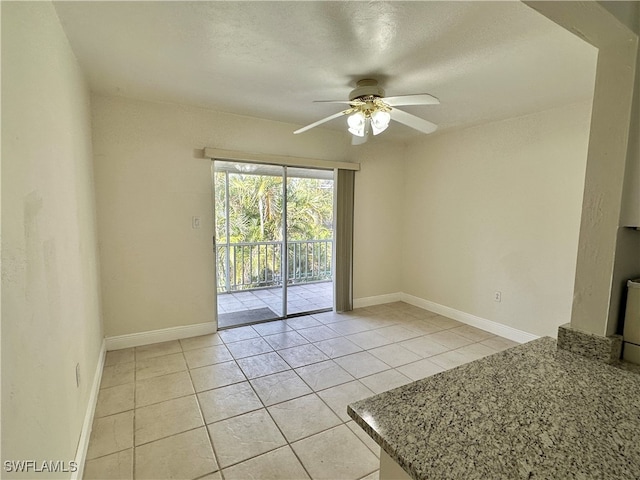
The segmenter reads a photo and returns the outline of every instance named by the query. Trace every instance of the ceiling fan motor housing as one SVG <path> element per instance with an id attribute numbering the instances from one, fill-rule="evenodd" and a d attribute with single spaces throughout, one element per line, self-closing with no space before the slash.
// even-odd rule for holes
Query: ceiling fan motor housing
<path id="1" fill-rule="evenodd" d="M 377 81 L 372 79 L 364 79 L 357 82 L 356 88 L 350 92 L 349 97 L 349 101 L 357 99 L 361 97 L 371 96 L 380 97 L 384 97 L 385 93 L 383 89 L 379 86 Z"/>

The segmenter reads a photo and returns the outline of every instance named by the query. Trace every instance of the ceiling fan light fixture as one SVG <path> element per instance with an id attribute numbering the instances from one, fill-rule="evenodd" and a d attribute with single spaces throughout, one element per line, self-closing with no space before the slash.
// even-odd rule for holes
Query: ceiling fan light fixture
<path id="1" fill-rule="evenodd" d="M 346 104 L 350 107 L 296 130 L 292 133 L 298 134 L 342 116 L 347 116 L 348 131 L 353 135 L 352 144 L 359 145 L 366 142 L 371 135 L 378 135 L 387 129 L 391 120 L 395 121 L 425 134 L 433 133 L 438 125 L 395 107 L 413 105 L 437 105 L 441 102 L 435 97 L 429 94 L 423 93 L 386 97 L 384 91 L 375 79 L 364 79 L 357 82 L 357 86 L 349 95 L 349 100 L 326 100 L 318 102 L 328 103 Z"/>
<path id="2" fill-rule="evenodd" d="M 349 126 L 348 131 L 354 135 L 361 137 L 363 137 L 365 132 L 365 115 L 361 112 L 355 112 L 347 118 L 347 122 Z"/>
<path id="3" fill-rule="evenodd" d="M 372 131 L 373 135 L 377 135 L 388 128 L 391 117 L 388 112 L 380 110 L 376 110 L 371 116 L 371 123 Z"/>

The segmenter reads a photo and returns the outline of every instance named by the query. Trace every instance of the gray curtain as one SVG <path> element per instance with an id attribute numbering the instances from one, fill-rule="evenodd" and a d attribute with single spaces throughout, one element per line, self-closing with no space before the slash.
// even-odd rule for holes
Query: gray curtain
<path id="1" fill-rule="evenodd" d="M 335 262 L 334 291 L 335 311 L 340 312 L 353 310 L 353 239 L 355 171 L 338 169 L 337 173 L 335 225 Z"/>

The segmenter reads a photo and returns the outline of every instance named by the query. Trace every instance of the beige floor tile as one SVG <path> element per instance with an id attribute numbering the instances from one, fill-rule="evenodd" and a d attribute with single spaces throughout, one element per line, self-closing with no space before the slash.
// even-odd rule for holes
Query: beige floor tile
<path id="1" fill-rule="evenodd" d="M 264 405 L 268 406 L 308 394 L 313 392 L 302 379 L 292 370 L 282 372 L 254 379 L 250 381 Z"/>
<path id="2" fill-rule="evenodd" d="M 223 343 L 221 337 L 216 333 L 207 335 L 206 335 L 181 339 L 180 342 L 182 348 L 185 352 L 189 350 L 204 348 L 212 346 L 219 345 Z"/>
<path id="3" fill-rule="evenodd" d="M 477 359 L 474 355 L 468 355 L 461 352 L 457 350 L 452 350 L 429 358 L 429 361 L 432 362 L 441 367 L 445 370 L 451 369 Z"/>
<path id="4" fill-rule="evenodd" d="M 341 335 L 349 335 L 366 331 L 371 329 L 369 325 L 352 318 L 343 322 L 326 325 L 330 328 Z"/>
<path id="5" fill-rule="evenodd" d="M 251 326 L 262 336 L 263 336 L 281 333 L 294 330 L 293 328 L 287 325 L 287 323 L 283 320 L 276 321 L 271 321 L 254 325 Z"/>
<path id="6" fill-rule="evenodd" d="M 336 385 L 354 380 L 354 377 L 332 360 L 318 363 L 298 368 L 294 371 L 315 391 L 322 390 Z"/>
<path id="7" fill-rule="evenodd" d="M 208 427 L 220 466 L 224 468 L 285 445 L 286 441 L 265 409 L 263 409 L 208 425 Z"/>
<path id="8" fill-rule="evenodd" d="M 273 349 L 262 337 L 258 337 L 250 339 L 244 340 L 228 344 L 227 346 L 232 356 L 236 359 L 243 358 L 273 351 Z"/>
<path id="9" fill-rule="evenodd" d="M 87 455 L 87 459 L 89 460 L 133 447 L 133 425 L 134 411 L 129 411 L 105 417 L 99 418 L 94 420 Z"/>
<path id="10" fill-rule="evenodd" d="M 376 330 L 372 330 L 370 331 L 366 331 L 350 335 L 345 338 L 354 343 L 362 348 L 366 350 L 393 343 L 391 339 L 382 335 Z"/>
<path id="11" fill-rule="evenodd" d="M 198 398 L 205 420 L 207 424 L 263 408 L 264 406 L 247 381 L 235 384 L 226 386 L 204 392 L 198 394 Z"/>
<path id="12" fill-rule="evenodd" d="M 218 333 L 221 338 L 226 345 L 230 343 L 257 337 L 259 336 L 258 332 L 250 326 L 243 327 L 238 327 L 220 331 Z"/>
<path id="13" fill-rule="evenodd" d="M 473 355 L 477 358 L 482 358 L 497 353 L 497 350 L 490 347 L 481 343 L 473 343 L 460 348 L 457 350 L 466 354 Z"/>
<path id="14" fill-rule="evenodd" d="M 236 361 L 248 379 L 251 379 L 276 373 L 290 369 L 289 365 L 275 352 L 272 352 L 245 358 L 239 359 Z"/>
<path id="15" fill-rule="evenodd" d="M 428 319 L 411 319 L 402 323 L 403 327 L 409 330 L 412 330 L 421 335 L 435 333 L 440 331 L 445 330 L 445 328 L 436 324 L 430 323 Z"/>
<path id="16" fill-rule="evenodd" d="M 454 368 L 458 366 L 484 357 L 496 353 L 496 351 L 484 345 L 478 343 L 468 345 L 455 350 L 452 350 L 436 356 L 428 358 L 430 361 L 446 369 Z"/>
<path id="17" fill-rule="evenodd" d="M 311 316 L 302 316 L 300 317 L 287 319 L 286 322 L 288 326 L 293 328 L 297 330 L 303 329 L 320 326 L 323 324 Z"/>
<path id="18" fill-rule="evenodd" d="M 396 368 L 399 372 L 415 381 L 419 380 L 444 371 L 444 368 L 430 361 L 430 359 L 425 359 L 405 365 Z"/>
<path id="19" fill-rule="evenodd" d="M 368 315 L 370 316 L 356 318 L 355 320 L 366 326 L 368 330 L 375 329 L 379 329 L 384 327 L 391 326 L 396 324 L 396 320 L 393 320 L 385 316 L 377 315 Z"/>
<path id="20" fill-rule="evenodd" d="M 132 362 L 133 363 L 123 363 L 104 367 L 102 375 L 100 388 L 106 388 L 123 384 L 134 382 L 135 376 L 135 368 L 136 364 Z"/>
<path id="21" fill-rule="evenodd" d="M 138 361 L 150 358 L 168 355 L 182 352 L 182 349 L 178 340 L 170 341 L 141 346 L 135 348 L 136 357 L 136 361 Z"/>
<path id="22" fill-rule="evenodd" d="M 377 373 L 360 379 L 361 382 L 376 394 L 393 389 L 412 382 L 413 380 L 397 371 L 392 369 Z"/>
<path id="23" fill-rule="evenodd" d="M 322 351 L 330 358 L 335 358 L 362 351 L 362 348 L 343 337 L 339 337 L 314 343 L 314 345 Z"/>
<path id="24" fill-rule="evenodd" d="M 496 335 L 491 333 L 469 325 L 461 325 L 463 326 L 456 327 L 450 330 L 452 332 L 462 336 L 471 340 L 475 342 L 479 342 L 488 339 Z"/>
<path id="25" fill-rule="evenodd" d="M 379 470 L 376 470 L 376 471 L 362 478 L 361 480 L 379 480 L 380 478 L 379 474 Z"/>
<path id="26" fill-rule="evenodd" d="M 191 376 L 196 392 L 200 392 L 240 382 L 246 380 L 246 378 L 236 363 L 232 361 L 190 370 Z"/>
<path id="27" fill-rule="evenodd" d="M 296 368 L 314 363 L 316 363 L 330 359 L 316 347 L 311 344 L 306 344 L 295 347 L 281 350 L 277 353 L 293 368 Z"/>
<path id="28" fill-rule="evenodd" d="M 223 478 L 220 471 L 213 473 L 200 478 L 197 480 L 223 480 Z"/>
<path id="29" fill-rule="evenodd" d="M 291 444 L 293 449 L 313 479 L 342 480 L 354 480 L 359 479 L 373 472 L 379 468 L 379 460 L 358 438 L 347 426 L 342 425 Z"/>
<path id="30" fill-rule="evenodd" d="M 264 480 L 285 479 L 298 480 L 309 479 L 309 477 L 289 446 L 285 446 L 228 468 L 223 471 L 226 480 Z"/>
<path id="31" fill-rule="evenodd" d="M 395 343 L 393 344 L 384 346 L 373 349 L 368 352 L 378 358 L 391 367 L 396 367 L 422 359 L 422 357 L 415 353 Z"/>
<path id="32" fill-rule="evenodd" d="M 480 342 L 484 345 L 489 347 L 497 351 L 500 351 L 520 345 L 520 344 L 514 341 L 498 336 L 493 337 L 489 338 Z"/>
<path id="33" fill-rule="evenodd" d="M 421 335 L 421 333 L 415 331 L 407 328 L 401 325 L 392 325 L 394 326 L 385 327 L 375 331 L 393 342 L 399 342 L 413 338 Z"/>
<path id="34" fill-rule="evenodd" d="M 146 379 L 136 382 L 136 388 L 135 399 L 137 408 L 172 399 L 194 394 L 195 392 L 188 372 L 186 371 Z"/>
<path id="35" fill-rule="evenodd" d="M 372 327 L 373 329 L 380 330 L 383 328 L 386 328 L 397 325 L 399 320 L 390 317 L 385 315 L 381 316 L 380 315 L 376 316 L 366 318 L 366 323 Z"/>
<path id="36" fill-rule="evenodd" d="M 83 479 L 88 480 L 133 480 L 133 448 L 121 451 L 86 462 L 83 475 Z"/>
<path id="37" fill-rule="evenodd" d="M 323 324 L 327 325 L 347 320 L 351 317 L 347 313 L 326 312 L 321 312 L 323 313 L 312 314 L 311 316 Z"/>
<path id="38" fill-rule="evenodd" d="M 225 345 L 216 345 L 199 349 L 189 350 L 183 353 L 189 369 L 221 363 L 232 360 L 234 359 Z"/>
<path id="39" fill-rule="evenodd" d="M 358 381 L 354 381 L 340 385 L 318 392 L 318 394 L 327 405 L 345 422 L 350 420 L 347 410 L 347 405 L 374 395 L 374 392 Z"/>
<path id="40" fill-rule="evenodd" d="M 132 383 L 125 384 L 106 388 L 100 390 L 98 397 L 94 418 L 98 418 L 134 409 L 134 384 Z"/>
<path id="41" fill-rule="evenodd" d="M 357 424 L 352 420 L 346 423 L 346 424 L 355 435 L 371 450 L 374 455 L 379 458 L 380 454 L 380 446 Z"/>
<path id="42" fill-rule="evenodd" d="M 428 317 L 427 320 L 430 323 L 444 329 L 450 329 L 464 325 L 464 324 L 460 322 L 440 315 L 435 315 L 437 316 Z"/>
<path id="43" fill-rule="evenodd" d="M 265 336 L 264 339 L 276 350 L 294 347 L 296 346 L 305 344 L 309 342 L 303 337 L 295 331 L 286 332 L 272 335 Z"/>
<path id="44" fill-rule="evenodd" d="M 474 341 L 455 333 L 451 330 L 447 330 L 428 335 L 425 337 L 440 344 L 450 349 L 456 349 L 469 344 L 474 343 Z"/>
<path id="45" fill-rule="evenodd" d="M 337 358 L 334 361 L 353 376 L 359 378 L 390 369 L 389 366 L 374 356 L 367 352 L 359 352 L 353 354 Z"/>
<path id="46" fill-rule="evenodd" d="M 419 307 L 411 306 L 411 308 L 403 308 L 404 314 L 410 317 L 417 319 L 428 319 L 440 316 L 437 313 L 426 310 Z"/>
<path id="47" fill-rule="evenodd" d="M 318 342 L 332 338 L 338 337 L 340 335 L 324 325 L 298 330 L 298 333 L 308 340 L 310 342 Z"/>
<path id="48" fill-rule="evenodd" d="M 111 366 L 122 363 L 129 363 L 135 361 L 135 350 L 136 349 L 132 348 L 119 349 L 121 350 L 107 351 L 105 359 L 105 366 Z"/>
<path id="49" fill-rule="evenodd" d="M 443 353 L 451 349 L 435 341 L 428 336 L 424 336 L 401 342 L 399 345 L 415 353 L 423 358 L 429 357 Z"/>
<path id="50" fill-rule="evenodd" d="M 289 442 L 292 442 L 322 431 L 340 424 L 341 420 L 332 411 L 316 394 L 311 394 L 306 396 L 290 400 L 267 408 L 269 412 Z"/>
<path id="51" fill-rule="evenodd" d="M 136 447 L 143 444 L 165 437 L 203 426 L 204 424 L 198 403 L 195 395 L 193 395 L 135 409 L 135 441 Z"/>
<path id="52" fill-rule="evenodd" d="M 218 468 L 207 432 L 205 428 L 199 428 L 137 447 L 135 453 L 135 479 L 150 479 L 154 480 L 171 478 L 178 479 L 194 479 L 218 470 Z"/>
<path id="53" fill-rule="evenodd" d="M 149 358 L 136 361 L 136 379 L 137 381 L 153 377 L 186 370 L 187 368 L 182 352 L 181 353 L 173 354 Z"/>

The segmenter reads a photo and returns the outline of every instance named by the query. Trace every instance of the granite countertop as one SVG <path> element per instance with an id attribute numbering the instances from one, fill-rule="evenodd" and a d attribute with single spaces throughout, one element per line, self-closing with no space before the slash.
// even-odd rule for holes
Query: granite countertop
<path id="1" fill-rule="evenodd" d="M 351 404 L 348 408 L 349 415 L 414 479 L 636 479 L 640 478 L 640 374 L 601 363 L 556 348 L 556 340 L 546 337 L 490 356 L 442 373 Z"/>

